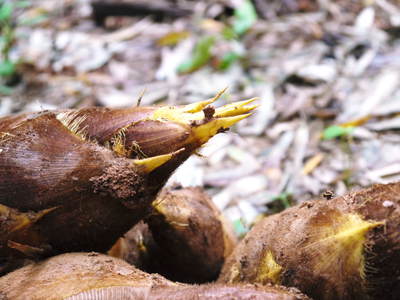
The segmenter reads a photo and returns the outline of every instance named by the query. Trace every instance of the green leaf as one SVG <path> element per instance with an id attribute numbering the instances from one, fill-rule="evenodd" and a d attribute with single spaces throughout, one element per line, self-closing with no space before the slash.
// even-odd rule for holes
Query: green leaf
<path id="1" fill-rule="evenodd" d="M 15 65 L 13 62 L 6 60 L 8 61 L 4 61 L 0 62 L 0 76 L 6 77 L 11 75 L 15 73 Z"/>
<path id="2" fill-rule="evenodd" d="M 11 3 L 7 2 L 5 3 L 3 3 L 0 8 L 0 21 L 5 21 L 10 19 L 13 11 L 13 5 Z"/>
<path id="3" fill-rule="evenodd" d="M 227 40 L 231 40 L 234 39 L 238 37 L 236 33 L 233 29 L 232 27 L 228 26 L 224 27 L 224 28 L 222 32 L 222 36 Z"/>
<path id="4" fill-rule="evenodd" d="M 328 140 L 343 136 L 346 136 L 352 133 L 354 129 L 354 127 L 344 127 L 336 125 L 335 125 L 327 127 L 324 131 L 322 136 L 324 140 Z"/>
<path id="5" fill-rule="evenodd" d="M 273 201 L 277 201 L 277 200 L 281 202 L 284 208 L 285 209 L 290 207 L 291 205 L 292 194 L 287 192 L 283 192 L 278 195 L 274 197 L 273 196 Z"/>
<path id="6" fill-rule="evenodd" d="M 178 72 L 185 73 L 192 72 L 200 68 L 206 64 L 210 60 L 211 56 L 211 50 L 216 38 L 209 36 L 208 37 L 204 37 L 198 41 L 195 48 L 191 59 L 181 64 L 178 68 Z"/>
<path id="7" fill-rule="evenodd" d="M 41 23 L 49 19 L 49 17 L 47 14 L 44 14 L 40 15 L 30 18 L 23 19 L 19 21 L 19 25 L 24 26 L 33 26 Z"/>
<path id="8" fill-rule="evenodd" d="M 179 43 L 181 41 L 189 37 L 190 35 L 191 34 L 187 31 L 174 31 L 176 32 L 171 32 L 165 35 L 158 40 L 157 43 L 160 46 L 166 46 L 175 45 Z"/>
<path id="9" fill-rule="evenodd" d="M 26 8 L 30 6 L 31 6 L 31 1 L 17 1 L 15 5 L 17 6 L 15 7 L 22 8 Z"/>
<path id="10" fill-rule="evenodd" d="M 233 224 L 234 230 L 237 236 L 242 236 L 246 234 L 249 230 L 243 223 L 244 222 L 240 219 L 238 219 L 233 222 Z"/>
<path id="11" fill-rule="evenodd" d="M 225 54 L 223 56 L 221 60 L 218 65 L 218 69 L 221 70 L 226 70 L 236 61 L 240 58 L 240 55 L 235 52 L 232 51 Z"/>
<path id="12" fill-rule="evenodd" d="M 257 14 L 255 9 L 251 1 L 249 0 L 245 0 L 243 1 L 242 1 L 240 6 L 236 7 L 234 11 L 234 16 L 233 29 L 236 34 L 241 35 L 247 32 L 257 19 Z"/>

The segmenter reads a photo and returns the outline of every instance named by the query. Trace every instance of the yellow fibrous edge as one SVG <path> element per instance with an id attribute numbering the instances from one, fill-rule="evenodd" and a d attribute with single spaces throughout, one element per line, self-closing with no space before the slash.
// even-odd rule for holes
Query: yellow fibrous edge
<path id="1" fill-rule="evenodd" d="M 344 214 L 337 217 L 333 226 L 325 226 L 312 237 L 313 242 L 303 249 L 312 248 L 308 251 L 316 251 L 314 257 L 318 257 L 318 260 L 314 267 L 318 272 L 324 272 L 324 270 L 338 270 L 338 272 L 354 273 L 358 274 L 361 278 L 365 278 L 365 267 L 364 248 L 366 241 L 366 236 L 367 232 L 376 227 L 384 224 L 384 222 L 365 221 L 358 214 Z"/>
<path id="2" fill-rule="evenodd" d="M 119 155 L 127 157 L 128 155 L 128 151 L 125 146 L 125 134 L 126 128 L 123 128 L 117 132 L 111 139 L 111 145 L 112 151 L 113 151 Z"/>
<path id="3" fill-rule="evenodd" d="M 67 112 L 63 112 L 56 115 L 57 120 L 58 120 L 70 131 L 75 135 L 82 140 L 86 140 L 87 139 L 86 132 L 85 133 L 86 127 L 81 126 L 84 121 L 86 120 L 86 116 L 85 115 L 79 116 L 79 112 L 69 111 Z"/>
<path id="4" fill-rule="evenodd" d="M 257 271 L 256 282 L 267 283 L 271 282 L 275 284 L 279 284 L 280 282 L 280 278 L 283 267 L 277 263 L 274 258 L 272 251 L 269 250 L 265 252 L 259 263 L 258 269 Z"/>

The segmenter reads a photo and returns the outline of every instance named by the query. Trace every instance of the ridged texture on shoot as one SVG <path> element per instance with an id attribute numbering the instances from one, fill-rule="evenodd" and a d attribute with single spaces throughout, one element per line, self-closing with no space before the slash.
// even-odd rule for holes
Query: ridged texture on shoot
<path id="1" fill-rule="evenodd" d="M 72 133 L 77 136 L 83 140 L 86 140 L 87 136 L 86 132 L 85 131 L 85 127 L 81 124 L 85 121 L 86 117 L 85 115 L 81 115 L 80 116 L 78 112 L 71 111 L 67 111 L 69 112 L 64 112 L 57 114 L 56 118 Z"/>
<path id="2" fill-rule="evenodd" d="M 217 133 L 226 130 L 241 120 L 249 116 L 249 112 L 255 109 L 258 105 L 249 105 L 254 99 L 231 103 L 216 109 L 209 105 L 220 97 L 225 90 L 222 90 L 212 99 L 182 106 L 138 107 L 125 109 L 89 108 L 72 111 L 65 111 L 58 114 L 57 118 L 74 134 L 106 146 L 119 155 L 130 158 L 145 158 L 174 152 L 182 148 L 189 154 L 193 152 Z"/>
<path id="3" fill-rule="evenodd" d="M 188 300 L 194 299 L 201 300 L 249 299 L 256 300 L 310 300 L 296 289 L 276 286 L 238 285 L 226 285 L 216 284 L 194 285 L 175 283 L 164 278 L 157 274 L 149 274 L 141 271 L 121 260 L 97 253 L 90 253 L 72 253 L 56 256 L 36 264 L 32 264 L 8 274 L 0 278 L 0 290 L 5 299 L 22 300 L 40 300 L 47 299 L 62 300 L 124 299 L 147 300 L 163 300 L 167 299 Z"/>
<path id="4" fill-rule="evenodd" d="M 117 242 L 110 251 L 111 255 L 125 259 L 142 270 L 152 273 L 158 273 L 171 280 L 183 282 L 196 283 L 207 282 L 216 279 L 225 258 L 231 253 L 236 242 L 236 237 L 231 234 L 231 225 L 221 218 L 221 214 L 212 202 L 209 196 L 200 188 L 176 188 L 163 189 L 152 205 L 153 210 L 149 217 L 145 219 L 146 224 L 141 222 L 136 225 Z"/>
<path id="5" fill-rule="evenodd" d="M 400 258 L 400 183 L 385 185 L 379 185 L 327 201 L 323 200 L 306 202 L 275 215 L 270 216 L 257 223 L 235 249 L 224 265 L 218 282 L 231 283 L 245 282 L 256 283 L 277 283 L 287 286 L 294 286 L 314 299 L 332 300 L 369 299 L 398 299 L 400 295 L 399 268 Z"/>
<path id="6" fill-rule="evenodd" d="M 0 206 L 0 217 L 7 222 L 0 222 L 0 256 L 11 263 L 18 257 L 37 252 L 38 257 L 73 251 L 107 251 L 117 239 L 148 214 L 153 200 L 173 172 L 196 150 L 218 132 L 223 131 L 248 115 L 253 108 L 240 104 L 241 109 L 228 108 L 232 117 L 214 117 L 215 109 L 209 106 L 219 95 L 213 99 L 178 107 L 136 107 L 121 109 L 112 109 L 101 107 L 93 107 L 76 110 L 51 111 L 0 118 Z M 39 222 L 26 218 L 27 211 L 41 216 Z M 12 216 L 3 217 L 6 212 L 12 212 Z M 4 271 L 0 265 L 0 274 Z"/>
<path id="7" fill-rule="evenodd" d="M 384 224 L 381 222 L 374 222 L 364 221 L 358 214 L 338 214 L 332 224 L 328 224 L 317 229 L 314 236 L 309 237 L 312 241 L 303 248 L 303 250 L 314 252 L 319 259 L 315 262 L 314 268 L 316 273 L 333 273 L 333 270 L 339 278 L 342 273 L 351 274 L 363 281 L 365 280 L 365 266 L 364 251 L 366 244 L 366 233 L 373 228 Z"/>

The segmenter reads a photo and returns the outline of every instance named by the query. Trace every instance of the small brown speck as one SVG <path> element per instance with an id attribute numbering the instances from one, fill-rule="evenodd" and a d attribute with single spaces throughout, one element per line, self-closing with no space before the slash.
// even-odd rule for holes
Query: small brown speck
<path id="1" fill-rule="evenodd" d="M 215 108 L 212 106 L 208 106 L 203 109 L 203 112 L 205 116 L 205 120 L 209 120 L 213 117 L 215 112 Z"/>
<path id="2" fill-rule="evenodd" d="M 322 193 L 322 197 L 327 200 L 332 200 L 330 199 L 334 198 L 335 195 L 333 191 L 331 190 L 326 190 L 326 191 Z"/>

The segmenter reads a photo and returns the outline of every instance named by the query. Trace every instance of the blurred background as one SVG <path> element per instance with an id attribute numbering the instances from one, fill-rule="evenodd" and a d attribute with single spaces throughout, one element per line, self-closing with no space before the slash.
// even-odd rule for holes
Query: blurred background
<path id="1" fill-rule="evenodd" d="M 245 233 L 258 216 L 279 211 L 296 203 L 315 198 L 330 198 L 370 184 L 392 182 L 400 179 L 400 32 L 400 2 L 395 0 L 356 1 L 344 0 L 217 0 L 213 1 L 165 0 L 57 0 L 0 0 L 0 116 L 18 112 L 63 108 L 77 108 L 94 105 L 114 107 L 136 106 L 139 96 L 144 93 L 141 106 L 166 104 L 177 105 L 208 99 L 224 88 L 229 87 L 217 105 L 259 96 L 257 112 L 229 132 L 214 137 L 200 152 L 189 159 L 172 177 L 169 184 L 203 186 L 226 216 L 233 221 L 238 234 Z"/>

